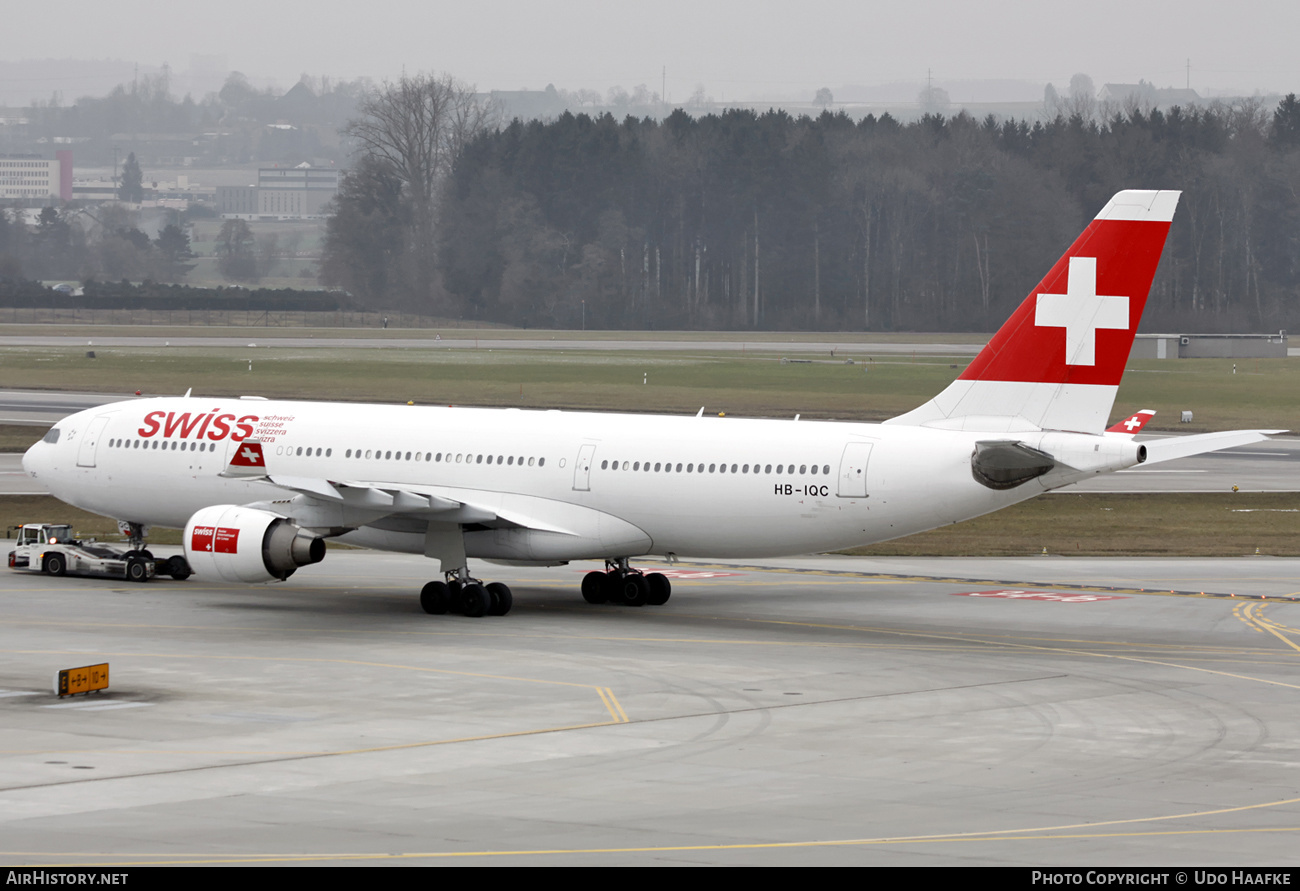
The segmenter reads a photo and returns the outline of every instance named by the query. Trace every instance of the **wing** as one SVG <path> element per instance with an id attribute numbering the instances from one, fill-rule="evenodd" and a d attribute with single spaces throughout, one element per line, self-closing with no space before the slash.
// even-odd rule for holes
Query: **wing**
<path id="1" fill-rule="evenodd" d="M 388 534 L 422 536 L 464 531 L 466 537 L 474 536 L 474 555 L 497 559 L 532 561 L 564 560 L 625 550 L 644 553 L 652 540 L 641 528 L 613 515 L 584 506 L 546 498 L 515 493 L 376 480 L 334 480 L 280 474 L 266 467 L 259 443 L 246 443 L 233 460 L 222 476 L 267 483 L 284 491 L 289 497 L 245 506 L 280 514 L 321 536 L 337 536 L 366 528 Z"/>

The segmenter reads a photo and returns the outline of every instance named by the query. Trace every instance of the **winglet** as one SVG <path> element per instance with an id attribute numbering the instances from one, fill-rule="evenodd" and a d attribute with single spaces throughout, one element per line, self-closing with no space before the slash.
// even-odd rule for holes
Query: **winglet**
<path id="1" fill-rule="evenodd" d="M 1108 428 L 1105 432 L 1125 435 L 1131 437 L 1141 431 L 1156 413 L 1155 410 L 1143 409 Z"/>
<path id="2" fill-rule="evenodd" d="M 267 475 L 265 460 L 261 442 L 256 440 L 244 440 L 236 449 L 227 468 L 219 475 L 228 478 L 261 478 Z"/>

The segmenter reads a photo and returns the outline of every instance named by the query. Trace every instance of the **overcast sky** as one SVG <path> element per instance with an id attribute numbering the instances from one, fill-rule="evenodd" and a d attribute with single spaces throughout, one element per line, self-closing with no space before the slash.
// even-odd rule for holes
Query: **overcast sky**
<path id="1" fill-rule="evenodd" d="M 1271 0 L 1148 2 L 1141 0 L 1079 0 L 1067 3 L 1003 0 L 872 3 L 861 0 L 658 0 L 641 4 L 560 0 L 470 0 L 367 0 L 360 2 L 269 3 L 264 0 L 92 0 L 66 0 L 55 7 L 31 2 L 7 4 L 0 62 L 37 58 L 118 59 L 153 67 L 167 61 L 178 74 L 189 69 L 192 53 L 224 57 L 229 68 L 290 87 L 302 72 L 343 77 L 395 78 L 405 71 L 445 71 L 485 89 L 610 87 L 646 84 L 656 92 L 665 66 L 668 97 L 681 102 L 701 83 L 714 98 L 746 99 L 808 92 L 818 87 L 925 80 L 927 67 L 938 81 L 1006 78 L 1065 86 L 1076 71 L 1089 74 L 1097 85 L 1146 79 L 1160 86 L 1183 86 L 1189 56 L 1193 89 L 1300 92 L 1300 3 Z"/>

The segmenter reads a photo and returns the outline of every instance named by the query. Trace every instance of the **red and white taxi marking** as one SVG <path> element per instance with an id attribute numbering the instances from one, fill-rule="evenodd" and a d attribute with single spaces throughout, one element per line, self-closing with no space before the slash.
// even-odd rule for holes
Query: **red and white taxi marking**
<path id="1" fill-rule="evenodd" d="M 703 580 L 739 576 L 744 573 L 707 570 L 665 569 L 652 569 L 646 568 L 646 572 L 657 572 L 670 579 L 687 580 Z M 588 570 L 577 570 L 585 573 Z"/>
<path id="2" fill-rule="evenodd" d="M 963 596 L 972 597 L 1046 601 L 1050 602 L 1077 603 L 1122 599 L 1130 599 L 1123 596 L 1086 593 L 1066 593 L 1042 591 L 1011 589 L 991 590 L 967 592 L 953 592 L 953 596 Z"/>

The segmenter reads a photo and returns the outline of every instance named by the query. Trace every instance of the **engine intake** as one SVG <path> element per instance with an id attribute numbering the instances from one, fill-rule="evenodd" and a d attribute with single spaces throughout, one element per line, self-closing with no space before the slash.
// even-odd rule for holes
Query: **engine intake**
<path id="1" fill-rule="evenodd" d="M 309 533 L 285 518 L 266 511 L 232 505 L 217 505 L 197 511 L 187 523 L 183 540 L 187 561 L 198 575 L 234 582 L 259 582 L 287 579 L 298 567 L 319 562 L 325 557 L 325 540 Z"/>

